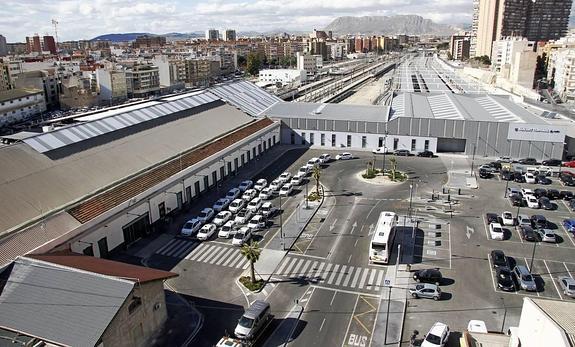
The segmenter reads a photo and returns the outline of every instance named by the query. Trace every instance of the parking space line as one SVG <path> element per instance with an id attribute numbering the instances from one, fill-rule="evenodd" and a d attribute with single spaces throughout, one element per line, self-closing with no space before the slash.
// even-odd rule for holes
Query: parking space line
<path id="1" fill-rule="evenodd" d="M 572 276 L 570 271 L 567 266 L 565 262 L 563 262 L 563 264 L 567 272 L 572 279 L 574 277 Z"/>
<path id="2" fill-rule="evenodd" d="M 493 285 L 494 291 L 498 292 L 497 291 L 497 286 L 496 288 L 495 278 L 496 274 L 493 273 L 493 269 L 491 265 L 491 262 L 490 253 L 488 253 L 488 265 L 490 269 L 490 272 Z"/>
<path id="3" fill-rule="evenodd" d="M 543 260 L 545 266 L 547 270 L 552 282 L 553 282 L 554 286 L 558 293 L 561 300 L 563 300 L 563 298 L 560 292 L 558 287 L 557 286 L 549 268 L 545 260 Z"/>
<path id="4" fill-rule="evenodd" d="M 529 268 L 529 264 L 526 257 L 523 258 L 525 262 L 527 268 L 533 277 L 533 273 L 530 267 Z M 536 291 L 537 296 L 540 297 L 539 291 Z"/>
<path id="5" fill-rule="evenodd" d="M 516 232 L 518 236 L 521 243 L 525 243 L 524 242 L 518 228 L 518 226 L 514 227 L 514 229 Z"/>

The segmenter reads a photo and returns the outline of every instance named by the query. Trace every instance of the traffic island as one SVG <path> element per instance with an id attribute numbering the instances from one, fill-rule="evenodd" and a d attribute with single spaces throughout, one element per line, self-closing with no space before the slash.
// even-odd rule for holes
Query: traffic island
<path id="1" fill-rule="evenodd" d="M 356 176 L 357 179 L 363 182 L 371 184 L 384 185 L 397 185 L 405 182 L 408 178 L 407 174 L 403 172 L 399 171 L 392 172 L 392 170 L 385 170 L 385 173 L 378 169 L 369 169 L 367 170 L 363 170 L 357 173 Z"/>
<path id="2" fill-rule="evenodd" d="M 266 282 L 262 279 L 258 279 L 254 282 L 252 282 L 250 276 L 243 276 L 239 278 L 239 282 L 247 289 L 253 292 L 257 292 L 261 290 L 264 286 Z"/>

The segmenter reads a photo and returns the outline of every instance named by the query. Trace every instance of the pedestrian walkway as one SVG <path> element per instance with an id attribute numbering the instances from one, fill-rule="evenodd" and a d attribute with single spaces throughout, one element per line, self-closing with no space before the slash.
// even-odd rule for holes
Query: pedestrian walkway
<path id="1" fill-rule="evenodd" d="M 155 251 L 155 254 L 176 258 L 182 258 L 186 257 L 191 250 L 199 244 L 197 240 L 185 239 L 175 237 L 159 249 Z"/>
<path id="2" fill-rule="evenodd" d="M 381 269 L 369 267 L 362 267 L 325 262 L 314 258 L 295 256 L 287 256 L 274 275 L 285 279 L 306 280 L 313 284 L 338 288 L 348 290 L 379 293 L 383 284 L 385 276 L 385 269 Z"/>

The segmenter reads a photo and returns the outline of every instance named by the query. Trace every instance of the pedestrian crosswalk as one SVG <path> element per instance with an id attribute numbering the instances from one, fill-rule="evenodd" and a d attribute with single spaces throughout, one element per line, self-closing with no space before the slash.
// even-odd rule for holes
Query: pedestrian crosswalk
<path id="1" fill-rule="evenodd" d="M 212 243 L 202 243 L 189 254 L 184 259 L 220 266 L 241 269 L 247 269 L 249 262 L 241 253 L 239 248 L 235 247 Z"/>
<path id="2" fill-rule="evenodd" d="M 287 257 L 281 264 L 275 274 L 278 276 L 288 278 L 305 278 L 309 281 L 324 285 L 338 287 L 344 287 L 355 290 L 368 291 L 379 291 L 383 285 L 385 274 L 385 269 L 380 269 L 372 268 L 330 263 L 308 258 L 295 256 L 297 257 Z"/>
<path id="3" fill-rule="evenodd" d="M 194 247 L 198 245 L 197 241 L 186 239 L 174 238 L 166 244 L 154 252 L 158 254 L 169 257 L 180 258 L 184 258 Z"/>

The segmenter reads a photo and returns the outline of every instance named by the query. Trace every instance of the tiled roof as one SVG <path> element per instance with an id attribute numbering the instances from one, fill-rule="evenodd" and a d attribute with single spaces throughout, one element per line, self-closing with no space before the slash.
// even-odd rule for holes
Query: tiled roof
<path id="1" fill-rule="evenodd" d="M 250 135 L 274 123 L 269 118 L 263 118 L 248 125 L 198 149 L 195 149 L 185 154 L 166 163 L 152 169 L 140 175 L 118 185 L 68 210 L 71 215 L 83 224 L 107 211 L 132 198 L 167 179 L 177 173 L 224 149 Z"/>
<path id="2" fill-rule="evenodd" d="M 135 282 L 144 283 L 159 280 L 163 280 L 179 276 L 176 273 L 149 268 L 142 266 L 138 266 L 100 258 L 70 253 L 48 253 L 50 254 L 32 255 L 28 255 L 27 257 L 36 259 L 68 267 L 87 271 L 104 275 L 116 277 L 134 281 Z"/>

